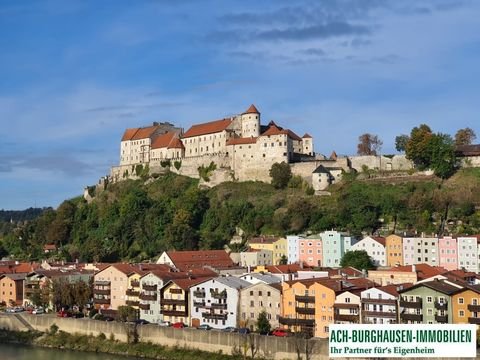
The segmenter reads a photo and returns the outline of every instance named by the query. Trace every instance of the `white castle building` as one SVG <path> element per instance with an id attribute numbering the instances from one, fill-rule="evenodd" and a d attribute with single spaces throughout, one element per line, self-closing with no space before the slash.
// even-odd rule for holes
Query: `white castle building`
<path id="1" fill-rule="evenodd" d="M 212 162 L 216 164 L 217 169 L 229 172 L 229 181 L 233 177 L 241 181 L 250 180 L 270 181 L 269 171 L 272 164 L 284 162 L 289 163 L 307 161 L 315 161 L 313 139 L 307 132 L 302 138 L 291 130 L 283 128 L 272 121 L 267 125 L 261 125 L 261 115 L 255 106 L 251 105 L 244 113 L 235 116 L 214 121 L 193 125 L 185 132 L 169 123 L 156 123 L 148 127 L 127 129 L 122 137 L 120 155 L 120 166 L 112 168 L 111 177 L 116 181 L 134 174 L 136 164 L 148 164 L 151 172 L 163 168 L 168 161 L 171 170 L 187 176 L 198 177 L 198 166 L 207 166 Z M 179 164 L 178 169 L 173 166 L 173 162 Z"/>

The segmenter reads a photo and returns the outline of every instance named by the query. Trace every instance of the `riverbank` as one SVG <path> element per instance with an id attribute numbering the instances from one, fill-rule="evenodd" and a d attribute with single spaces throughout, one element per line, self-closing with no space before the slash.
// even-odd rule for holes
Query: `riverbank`
<path id="1" fill-rule="evenodd" d="M 218 353 L 214 353 L 193 349 L 189 349 L 173 347 L 172 348 L 154 344 L 141 342 L 130 344 L 122 342 L 111 337 L 107 338 L 103 333 L 97 336 L 76 334 L 70 334 L 53 327 L 51 331 L 45 333 L 37 331 L 18 331 L 4 330 L 0 331 L 0 342 L 66 350 L 89 352 L 138 357 L 150 359 L 173 360 L 198 360 L 202 359 L 217 360 L 235 360 L 240 359 L 240 356 L 236 356 Z"/>

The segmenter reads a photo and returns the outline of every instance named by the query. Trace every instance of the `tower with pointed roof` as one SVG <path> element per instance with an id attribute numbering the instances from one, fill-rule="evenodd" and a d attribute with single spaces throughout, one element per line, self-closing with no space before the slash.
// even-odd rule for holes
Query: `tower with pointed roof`
<path id="1" fill-rule="evenodd" d="M 260 113 L 253 103 L 241 116 L 241 137 L 245 138 L 258 137 L 260 134 Z"/>

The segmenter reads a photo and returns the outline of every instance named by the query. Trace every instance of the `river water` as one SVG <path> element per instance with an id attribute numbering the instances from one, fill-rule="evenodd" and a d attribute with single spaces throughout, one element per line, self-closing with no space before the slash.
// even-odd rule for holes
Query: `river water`
<path id="1" fill-rule="evenodd" d="M 133 360 L 138 358 L 105 354 L 83 352 L 67 351 L 26 346 L 22 345 L 4 344 L 0 343 L 0 359 L 3 360 Z"/>

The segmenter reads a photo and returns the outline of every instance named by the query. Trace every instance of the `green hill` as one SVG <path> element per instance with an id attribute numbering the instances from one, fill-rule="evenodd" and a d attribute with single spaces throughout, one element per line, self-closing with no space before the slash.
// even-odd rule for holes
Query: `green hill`
<path id="1" fill-rule="evenodd" d="M 314 196 L 299 182 L 291 182 L 292 187 L 277 191 L 271 185 L 258 182 L 225 183 L 211 189 L 198 189 L 198 180 L 170 174 L 146 182 L 130 180 L 108 185 L 107 189 L 99 193 L 89 205 L 80 197 L 63 202 L 57 210 L 48 209 L 34 220 L 5 228 L 0 233 L 0 250 L 22 259 L 37 259 L 42 257 L 42 246 L 47 243 L 57 244 L 61 249 L 58 256 L 67 260 L 79 259 L 85 261 L 145 260 L 154 257 L 166 249 L 222 248 L 228 242 L 238 226 L 244 230 L 247 236 L 262 234 L 286 235 L 308 231 L 317 232 L 329 229 L 345 230 L 357 235 L 368 233 L 414 232 L 468 234 L 480 232 L 480 169 L 464 169 L 445 182 L 433 177 L 386 178 L 348 175 L 343 182 L 332 187 L 330 196 Z"/>

